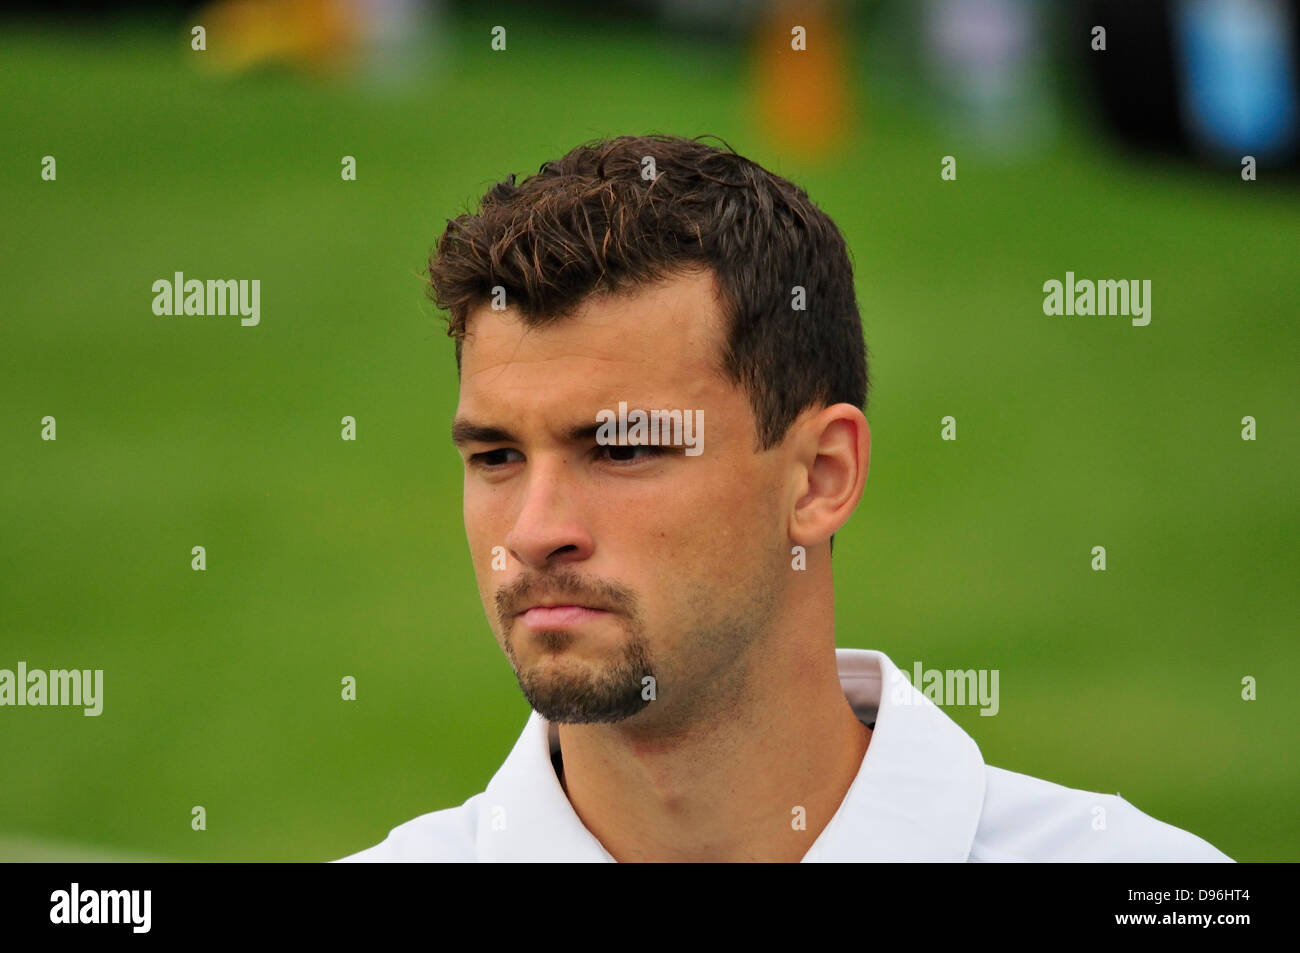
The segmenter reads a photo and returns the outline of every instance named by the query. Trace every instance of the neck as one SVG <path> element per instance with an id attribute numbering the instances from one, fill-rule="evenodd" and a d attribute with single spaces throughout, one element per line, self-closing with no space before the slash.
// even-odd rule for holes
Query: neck
<path id="1" fill-rule="evenodd" d="M 663 719 L 661 731 L 638 715 L 626 723 L 559 726 L 565 792 L 581 821 L 617 861 L 800 861 L 832 818 L 861 767 L 872 733 L 853 714 L 838 680 L 832 638 L 813 646 L 793 642 L 740 685 L 732 698 L 695 718 Z"/>

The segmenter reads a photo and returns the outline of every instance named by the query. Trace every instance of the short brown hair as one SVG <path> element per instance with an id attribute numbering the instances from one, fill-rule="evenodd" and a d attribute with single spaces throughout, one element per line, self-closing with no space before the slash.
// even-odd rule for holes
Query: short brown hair
<path id="1" fill-rule="evenodd" d="M 724 373 L 747 391 L 757 424 L 759 450 L 779 444 L 794 420 L 807 408 L 845 402 L 865 410 L 868 390 L 867 357 L 847 247 L 836 225 L 799 187 L 732 151 L 674 135 L 618 136 L 581 145 L 516 185 L 514 173 L 484 194 L 477 212 L 450 219 L 429 261 L 430 297 L 449 314 L 447 334 L 455 338 L 458 369 L 469 311 L 488 301 L 498 285 L 528 325 L 539 326 L 563 318 L 593 293 L 616 293 L 702 265 L 712 269 L 722 295 L 728 336 L 720 361 Z M 796 285 L 803 288 L 806 310 L 792 309 Z"/>

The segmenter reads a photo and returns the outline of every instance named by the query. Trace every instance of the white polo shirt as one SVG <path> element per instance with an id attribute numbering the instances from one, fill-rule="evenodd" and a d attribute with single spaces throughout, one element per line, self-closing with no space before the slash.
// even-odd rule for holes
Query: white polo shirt
<path id="1" fill-rule="evenodd" d="M 1054 861 L 1232 861 L 1203 839 L 1146 815 L 1117 795 L 1085 792 L 986 765 L 974 740 L 910 682 L 882 652 L 853 649 L 835 650 L 842 687 L 859 720 L 875 726 L 866 755 L 837 812 L 804 856 L 803 862 L 941 861 L 953 862 Z M 507 862 L 615 862 L 574 812 L 557 778 L 551 757 L 559 748 L 558 728 L 533 711 L 515 747 L 485 789 L 460 806 L 428 813 L 398 826 L 380 844 L 344 858 L 340 862 L 502 861 Z"/>

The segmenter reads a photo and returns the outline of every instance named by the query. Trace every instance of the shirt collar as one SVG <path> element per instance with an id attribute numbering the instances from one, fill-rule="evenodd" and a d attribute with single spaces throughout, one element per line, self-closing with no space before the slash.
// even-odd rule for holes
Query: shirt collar
<path id="1" fill-rule="evenodd" d="M 860 721 L 876 724 L 865 758 L 838 810 L 804 857 L 804 862 L 966 861 L 985 800 L 985 769 L 978 746 L 959 726 L 911 684 L 884 653 L 869 650 L 836 649 L 837 665 L 842 688 Z M 614 860 L 575 814 L 554 772 L 550 754 L 559 747 L 558 728 L 533 711 L 511 753 L 485 789 L 478 817 L 477 853 L 480 860 L 529 862 L 543 860 L 565 862 Z"/>

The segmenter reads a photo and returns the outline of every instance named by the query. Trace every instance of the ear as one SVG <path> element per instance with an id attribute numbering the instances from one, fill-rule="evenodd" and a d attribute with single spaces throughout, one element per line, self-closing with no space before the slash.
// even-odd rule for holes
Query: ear
<path id="1" fill-rule="evenodd" d="M 826 542 L 848 519 L 860 501 L 867 477 L 870 453 L 870 430 L 865 416 L 859 408 L 846 402 L 830 406 L 799 422 L 795 434 L 795 463 L 801 494 L 794 504 L 789 521 L 789 538 L 796 544 L 811 547 Z"/>

